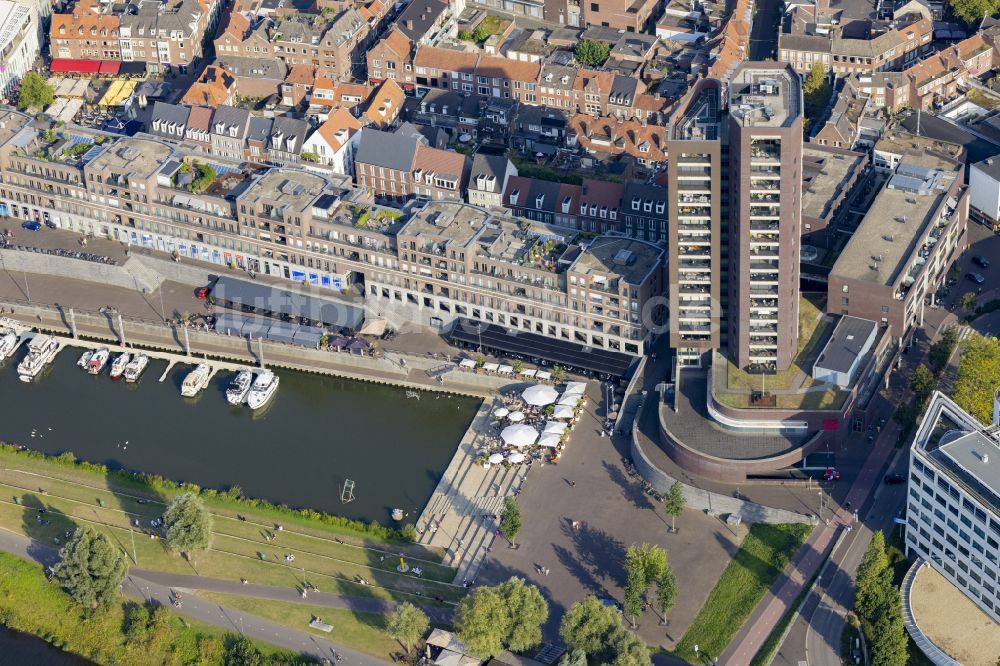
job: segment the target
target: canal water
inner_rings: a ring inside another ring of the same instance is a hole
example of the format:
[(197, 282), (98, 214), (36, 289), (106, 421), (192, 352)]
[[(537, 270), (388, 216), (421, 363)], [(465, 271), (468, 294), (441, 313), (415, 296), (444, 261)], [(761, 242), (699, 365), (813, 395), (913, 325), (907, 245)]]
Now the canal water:
[[(256, 412), (226, 403), (225, 389), (234, 374), (221, 371), (198, 397), (190, 399), (180, 396), (180, 384), (191, 366), (175, 365), (164, 382), (158, 382), (167, 362), (152, 360), (137, 385), (88, 374), (75, 365), (82, 350), (70, 347), (63, 350), (33, 383), (23, 383), (17, 378), (16, 365), (26, 352), (23, 348), (0, 366), (0, 439), (52, 455), (71, 450), (78, 458), (223, 490), (237, 484), (245, 495), (295, 507), (308, 507), (338, 515), (389, 524), (392, 507), (409, 513), (405, 520), (413, 523), (425, 505), (479, 406), (476, 399), (420, 391), (420, 399), (407, 398), (404, 390), (382, 385), (277, 369), (281, 384), (267, 406)], [(347, 478), (355, 482), (354, 502), (341, 503), (341, 490)]]
[(37, 637), (10, 630), (4, 627), (0, 627), (0, 665), (65, 666), (92, 666), (93, 663), (81, 657), (61, 651)]

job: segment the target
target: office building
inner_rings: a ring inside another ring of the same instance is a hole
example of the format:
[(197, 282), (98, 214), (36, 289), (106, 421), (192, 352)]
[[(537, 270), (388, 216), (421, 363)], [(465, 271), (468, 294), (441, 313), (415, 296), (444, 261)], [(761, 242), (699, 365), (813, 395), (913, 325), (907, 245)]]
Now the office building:
[(998, 426), (998, 403), (995, 397), (993, 425), (985, 426), (943, 394), (935, 392), (911, 446), (906, 517), (905, 542), (908, 556), (918, 555), (960, 590), (992, 619), (1000, 623), (1000, 462), (1000, 430)]

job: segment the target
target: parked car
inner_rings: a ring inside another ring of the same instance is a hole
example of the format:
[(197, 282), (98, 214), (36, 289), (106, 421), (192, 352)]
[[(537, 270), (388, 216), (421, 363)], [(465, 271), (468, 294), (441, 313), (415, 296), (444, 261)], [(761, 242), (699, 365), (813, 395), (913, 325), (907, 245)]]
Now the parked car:
[(985, 269), (989, 269), (990, 263), (988, 259), (981, 255), (977, 255), (972, 258), (972, 262), (977, 265)]
[(624, 610), (622, 604), (613, 599), (609, 598), (604, 598), (599, 601), (604, 605), (604, 606), (615, 609), (618, 613), (622, 614)]
[(981, 274), (974, 272), (969, 272), (965, 275), (967, 279), (977, 284), (982, 284), (985, 282), (985, 278)]
[(839, 481), (841, 476), (838, 470), (831, 468), (825, 471), (823, 475), (823, 481)]
[(41, 228), (41, 224), (36, 221), (27, 221), (22, 224), (22, 228), (31, 231), (39, 231)]
[(210, 287), (201, 287), (195, 290), (195, 294), (196, 298), (203, 300), (207, 298), (210, 293)]
[(899, 474), (888, 474), (884, 476), (883, 481), (886, 485), (895, 485), (900, 484), (905, 482), (906, 480), (904, 476)]

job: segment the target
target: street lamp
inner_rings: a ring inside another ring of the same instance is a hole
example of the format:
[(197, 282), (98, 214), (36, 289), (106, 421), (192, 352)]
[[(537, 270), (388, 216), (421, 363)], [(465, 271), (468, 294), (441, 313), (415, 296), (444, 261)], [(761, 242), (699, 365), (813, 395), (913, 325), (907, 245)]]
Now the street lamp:
[(822, 522), (823, 518), (823, 491), (819, 490), (818, 494), (819, 498), (819, 517)]

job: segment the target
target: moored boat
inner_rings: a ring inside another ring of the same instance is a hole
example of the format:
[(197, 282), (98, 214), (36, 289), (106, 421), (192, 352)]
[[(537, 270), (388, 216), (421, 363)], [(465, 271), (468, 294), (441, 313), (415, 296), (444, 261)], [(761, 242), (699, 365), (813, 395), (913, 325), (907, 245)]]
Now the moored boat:
[(81, 355), (77, 363), (79, 368), (86, 369), (90, 360), (93, 355), (93, 350), (85, 350)]
[(51, 335), (37, 334), (27, 343), (28, 354), (17, 367), (20, 381), (29, 382), (33, 380), (55, 356), (59, 348), (59, 341)]
[(87, 365), (87, 370), (89, 374), (96, 375), (103, 371), (110, 356), (110, 351), (106, 348), (101, 348), (92, 355)]
[(12, 331), (7, 331), (0, 336), (0, 360), (6, 359), (13, 352), (16, 347), (18, 342), (18, 335)]
[(131, 360), (129, 353), (123, 353), (118, 356), (115, 359), (112, 363), (110, 370), (110, 378), (115, 379), (121, 377)]
[(254, 410), (261, 408), (272, 398), (278, 387), (279, 379), (273, 372), (266, 370), (257, 376), (250, 391), (247, 399), (247, 403), (250, 408)]
[(126, 365), (124, 372), (125, 381), (129, 383), (133, 383), (137, 381), (149, 363), (149, 357), (143, 354), (139, 354)]
[(233, 405), (241, 405), (247, 398), (253, 384), (254, 376), (252, 372), (248, 369), (241, 369), (230, 383), (226, 391), (227, 401)]
[(182, 383), (181, 392), (182, 396), (187, 397), (194, 397), (207, 386), (211, 374), (211, 370), (209, 366), (205, 364), (200, 364), (186, 376)]

